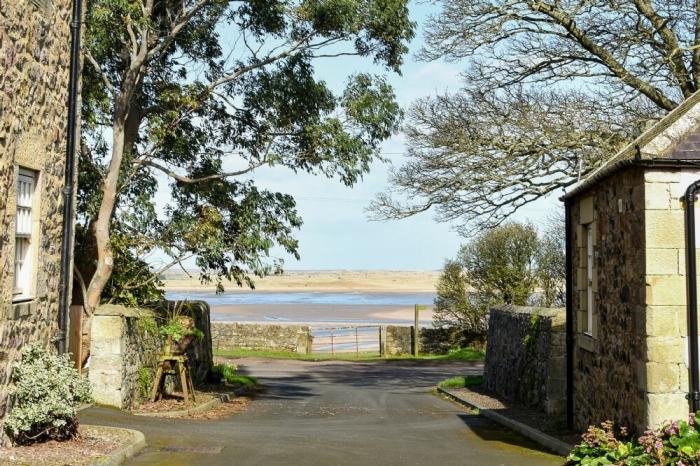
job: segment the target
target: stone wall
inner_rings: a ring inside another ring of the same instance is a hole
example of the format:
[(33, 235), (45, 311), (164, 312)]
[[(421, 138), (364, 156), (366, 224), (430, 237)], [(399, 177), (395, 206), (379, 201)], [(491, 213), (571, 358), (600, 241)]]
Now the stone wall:
[[(93, 388), (96, 403), (128, 410), (140, 396), (145, 387), (150, 388), (153, 376), (163, 345), (162, 339), (157, 329), (159, 314), (152, 311), (104, 304), (97, 309), (92, 325), (91, 353), (89, 369), (89, 379)], [(193, 302), (193, 311), (196, 327), (205, 333), (204, 337), (193, 342), (187, 350), (187, 354), (195, 385), (205, 381), (212, 366), (211, 331), (209, 324), (209, 306), (202, 302)]]
[[(609, 419), (620, 425), (639, 431), (646, 427), (645, 410), (646, 399), (643, 367), (645, 359), (643, 332), (645, 293), (645, 223), (644, 176), (643, 169), (633, 167), (608, 178), (574, 200), (571, 206), (573, 237), (572, 263), (575, 289), (573, 295), (575, 340), (574, 351), (574, 423), (577, 430), (583, 431), (590, 425)], [(593, 329), (590, 335), (583, 334), (583, 328), (586, 321), (587, 297), (585, 230), (587, 224), (591, 225), (593, 233), (594, 269), (592, 284), (594, 298)]]
[[(689, 387), (688, 380), (689, 372), (686, 362), (687, 335), (685, 222), (683, 205), (680, 200), (689, 185), (700, 178), (700, 170), (665, 170), (649, 169), (644, 173), (645, 191), (644, 199), (645, 217), (645, 308), (638, 324), (639, 332), (644, 338), (644, 357), (639, 363), (639, 381), (646, 393), (645, 425), (653, 426), (669, 418), (685, 418), (689, 408), (686, 397)], [(697, 131), (690, 138), (686, 148), (695, 150), (695, 142), (699, 135)], [(696, 208), (696, 223), (700, 211)]]
[[(50, 346), (57, 332), (62, 218), (62, 202), (70, 47), (70, 0), (54, 0), (50, 3), (27, 0), (0, 1), (0, 343), (0, 420), (8, 408), (7, 390), (13, 366), (19, 357), (19, 349), (31, 343)], [(12, 304), (16, 189), (15, 185), (19, 165), (39, 172), (39, 181), (35, 192), (38, 202), (39, 235), (34, 242), (35, 269), (33, 299), (22, 304)], [(47, 3), (49, 7), (37, 7), (38, 3)]]
[(285, 351), (307, 354), (311, 352), (312, 344), (312, 337), (309, 326), (293, 325), (259, 324), (225, 323), (216, 322), (211, 325), (213, 349), (222, 351), (239, 349), (252, 350)]
[(385, 338), (383, 344), (383, 355), (388, 356), (397, 356), (401, 355), (412, 354), (413, 350), (413, 326), (403, 326), (387, 325), (384, 332)]
[(566, 380), (565, 309), (532, 308), (504, 306), (490, 310), (484, 377), (486, 389), (506, 399), (555, 415), (565, 414), (566, 405)]

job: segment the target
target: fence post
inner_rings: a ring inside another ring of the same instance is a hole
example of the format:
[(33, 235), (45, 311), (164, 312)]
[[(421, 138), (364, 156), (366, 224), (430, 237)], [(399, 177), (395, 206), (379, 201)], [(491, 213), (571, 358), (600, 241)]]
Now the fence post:
[(359, 357), (359, 351), (358, 332), (358, 328), (356, 325), (355, 330), (356, 349), (356, 355), (358, 359)]
[(385, 339), (386, 339), (384, 326), (380, 325), (379, 326), (379, 349), (380, 357), (385, 357), (386, 355)]
[(334, 354), (334, 338), (333, 329), (331, 329), (331, 350), (333, 356)]

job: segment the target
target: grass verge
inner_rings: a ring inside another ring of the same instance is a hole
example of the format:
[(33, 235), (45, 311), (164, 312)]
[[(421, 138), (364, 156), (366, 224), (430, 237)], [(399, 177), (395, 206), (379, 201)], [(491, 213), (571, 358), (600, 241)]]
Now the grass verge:
[(239, 386), (253, 387), (258, 386), (258, 382), (255, 377), (242, 375), (236, 373), (236, 367), (226, 364), (219, 364), (212, 367), (212, 372), (218, 375), (228, 383), (232, 385)]
[(237, 358), (254, 357), (276, 359), (289, 359), (313, 361), (335, 360), (360, 361), (401, 360), (447, 360), (480, 361), (484, 359), (484, 352), (468, 348), (463, 349), (453, 350), (446, 354), (440, 355), (424, 354), (416, 357), (411, 355), (393, 356), (383, 358), (376, 352), (344, 353), (320, 353), (304, 354), (292, 352), (280, 351), (248, 350), (215, 350), (213, 355), (222, 357)]
[(438, 386), (442, 388), (465, 388), (471, 386), (477, 386), (482, 385), (484, 380), (482, 375), (469, 375), (465, 376), (458, 376), (449, 378), (439, 383)]

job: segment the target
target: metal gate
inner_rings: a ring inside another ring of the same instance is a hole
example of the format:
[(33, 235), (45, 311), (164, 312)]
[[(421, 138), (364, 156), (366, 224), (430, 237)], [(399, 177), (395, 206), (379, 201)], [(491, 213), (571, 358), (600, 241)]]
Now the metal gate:
[(380, 353), (380, 334), (381, 330), (379, 325), (359, 325), (357, 326), (347, 326), (315, 328), (312, 329), (313, 336), (312, 353), (322, 353), (337, 354), (342, 353), (349, 354), (354, 353), (359, 356), (360, 353)]

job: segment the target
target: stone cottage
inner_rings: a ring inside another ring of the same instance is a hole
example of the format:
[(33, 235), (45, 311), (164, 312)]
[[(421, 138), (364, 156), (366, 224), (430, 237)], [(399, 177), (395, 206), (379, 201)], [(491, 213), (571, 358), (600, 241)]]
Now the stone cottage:
[(52, 345), (57, 335), (63, 215), (63, 196), (66, 143), (71, 37), (70, 30), (71, 0), (13, 0), (0, 2), (0, 421), (8, 408), (7, 390), (12, 368), (22, 347), (29, 343)]
[(700, 94), (695, 94), (606, 163), (570, 189), (564, 197), (567, 215), (567, 289), (568, 411), (571, 423), (578, 431), (608, 418), (639, 432), (670, 418), (683, 419), (689, 411), (689, 392), (694, 391), (689, 379), (693, 348), (688, 349), (689, 336), (687, 291), (686, 226), (684, 195), (691, 184), (700, 179)]

